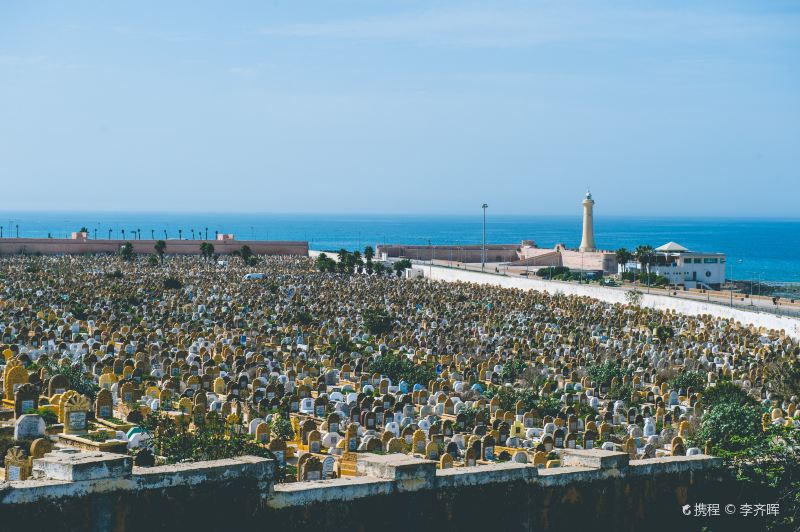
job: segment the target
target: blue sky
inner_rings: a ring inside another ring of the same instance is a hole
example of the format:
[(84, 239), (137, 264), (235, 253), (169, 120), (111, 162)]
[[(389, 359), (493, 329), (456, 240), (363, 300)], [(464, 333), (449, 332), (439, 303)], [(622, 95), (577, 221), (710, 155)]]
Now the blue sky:
[(0, 181), (7, 210), (73, 210), (450, 213), (474, 212), (486, 201), (497, 214), (574, 214), (587, 185), (593, 190), (598, 214), (798, 217), (796, 197), (800, 186), (800, 2), (652, 2), (478, 2), (330, 1), (319, 2), (127, 2), (0, 2)]

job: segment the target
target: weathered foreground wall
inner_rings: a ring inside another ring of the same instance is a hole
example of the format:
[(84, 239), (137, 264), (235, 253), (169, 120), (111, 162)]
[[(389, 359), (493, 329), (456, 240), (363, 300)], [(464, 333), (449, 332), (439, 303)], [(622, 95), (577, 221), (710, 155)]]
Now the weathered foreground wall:
[(359, 477), (302, 483), (273, 485), (275, 472), (272, 461), (250, 457), (216, 462), (132, 470), (120, 477), (117, 464), (107, 479), (95, 466), (91, 477), (80, 480), (41, 480), (0, 484), (0, 530), (39, 530), (56, 531), (101, 530), (133, 531), (176, 530), (388, 531), (467, 530), (517, 531), (592, 530), (696, 530), (705, 524), (713, 530), (759, 530), (759, 521), (723, 516), (704, 520), (682, 514), (683, 504), (707, 503), (770, 502), (752, 500), (756, 495), (738, 493), (739, 485), (729, 478), (718, 460), (703, 456), (667, 458), (629, 462), (627, 454), (595, 450), (570, 452), (564, 456), (565, 467), (542, 471), (526, 464), (507, 463), (437, 471), (433, 462), (402, 455), (366, 455), (358, 462)]
[[(100, 253), (116, 253), (125, 242), (131, 242), (135, 253), (153, 254), (156, 240), (115, 240), (45, 239), (6, 238), (0, 240), (0, 254), (40, 253), (46, 255)], [(268, 241), (208, 240), (214, 247), (214, 252), (223, 255), (238, 251), (245, 245), (249, 246), (255, 254), (272, 255), (308, 255), (308, 243), (304, 241)], [(200, 254), (200, 246), (205, 240), (166, 240), (166, 254)]]

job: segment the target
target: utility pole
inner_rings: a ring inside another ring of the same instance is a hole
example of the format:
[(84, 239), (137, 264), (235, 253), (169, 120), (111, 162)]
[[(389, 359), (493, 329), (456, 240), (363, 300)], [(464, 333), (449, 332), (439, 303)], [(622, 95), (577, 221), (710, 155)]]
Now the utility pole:
[(485, 271), (486, 247), (486, 210), (489, 206), (485, 203), (482, 204), (483, 214), (483, 232), (482, 249), (481, 264), (482, 268), (482, 272)]

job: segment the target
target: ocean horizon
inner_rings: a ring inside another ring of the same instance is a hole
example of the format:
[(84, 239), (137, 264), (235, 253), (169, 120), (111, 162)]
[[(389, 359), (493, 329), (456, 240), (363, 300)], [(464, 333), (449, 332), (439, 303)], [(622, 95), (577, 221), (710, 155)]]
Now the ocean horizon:
[[(105, 239), (109, 237), (131, 239), (137, 229), (143, 238), (178, 238), (180, 233), (183, 239), (213, 239), (216, 232), (234, 234), (238, 240), (308, 240), (310, 248), (323, 250), (358, 249), (383, 243), (450, 245), (481, 244), (483, 214), (469, 215), (381, 214), (309, 214), (118, 212), (31, 212), (0, 213), (3, 237), (18, 236), (32, 238), (64, 238), (83, 227), (89, 228), (90, 238)], [(770, 282), (800, 282), (800, 219), (772, 218), (726, 218), (595, 215), (595, 237), (598, 248), (612, 250), (622, 247), (632, 249), (641, 244), (658, 246), (673, 240), (694, 251), (727, 253), (730, 278)], [(499, 244), (518, 243), (522, 240), (534, 240), (540, 247), (551, 247), (558, 243), (577, 248), (581, 235), (582, 215), (515, 215), (493, 214), (487, 212), (486, 243)]]

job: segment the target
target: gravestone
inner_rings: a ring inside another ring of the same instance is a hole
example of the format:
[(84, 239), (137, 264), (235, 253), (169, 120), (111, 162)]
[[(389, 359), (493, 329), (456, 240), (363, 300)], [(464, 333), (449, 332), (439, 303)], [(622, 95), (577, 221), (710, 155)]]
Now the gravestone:
[(14, 409), (15, 417), (21, 417), (23, 414), (35, 412), (38, 407), (39, 394), (36, 387), (29, 383), (19, 385), (14, 394)]
[(16, 446), (9, 449), (5, 457), (5, 465), (6, 481), (19, 481), (26, 480), (29, 476), (29, 471), (28, 460), (23, 449), (18, 446)]
[(77, 394), (70, 397), (63, 406), (64, 410), (64, 423), (63, 434), (85, 434), (88, 430), (87, 418), (90, 405), (88, 398), (82, 395)]
[(106, 389), (102, 389), (98, 391), (95, 402), (95, 416), (98, 418), (109, 418), (113, 417), (113, 397), (110, 391)]
[(15, 422), (14, 433), (14, 440), (27, 439), (35, 439), (45, 436), (46, 430), (46, 425), (43, 419), (38, 414), (26, 414), (17, 418)]

